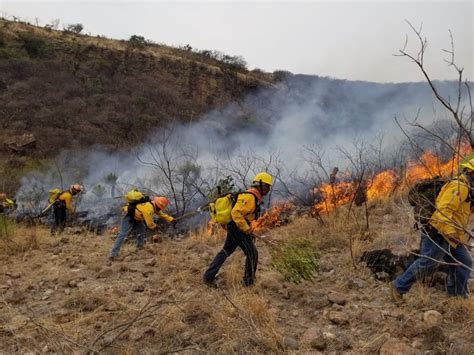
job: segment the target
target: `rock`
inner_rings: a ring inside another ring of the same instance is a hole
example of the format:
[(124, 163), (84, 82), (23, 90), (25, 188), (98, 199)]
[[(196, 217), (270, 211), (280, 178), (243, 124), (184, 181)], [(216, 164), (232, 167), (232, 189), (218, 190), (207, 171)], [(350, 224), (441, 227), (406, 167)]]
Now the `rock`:
[(298, 350), (300, 346), (300, 344), (298, 340), (294, 338), (286, 336), (283, 338), (283, 342), (284, 346), (292, 350)]
[(68, 286), (72, 288), (78, 287), (77, 286), (77, 282), (75, 280), (72, 280), (68, 281)]
[(351, 289), (362, 289), (367, 287), (367, 283), (363, 280), (359, 278), (353, 278), (348, 281), (348, 287)]
[(380, 281), (389, 281), (390, 279), (390, 275), (387, 273), (383, 271), (381, 272), (377, 272), (375, 275), (376, 279)]
[(463, 355), (471, 355), (473, 351), (474, 345), (474, 343), (466, 341), (467, 340), (461, 339), (454, 339), (450, 350), (450, 354)]
[(364, 322), (374, 324), (378, 324), (381, 322), (382, 318), (380, 313), (376, 311), (370, 309), (366, 309), (360, 313), (360, 319)]
[(8, 276), (13, 279), (17, 279), (21, 278), (22, 274), (18, 272), (8, 272), (4, 274), (7, 276)]
[(333, 323), (339, 325), (344, 325), (349, 323), (349, 318), (347, 314), (339, 311), (330, 311), (328, 314), (328, 319)]
[(60, 242), (64, 244), (68, 244), (70, 242), (69, 239), (70, 238), (63, 237), (61, 239), (60, 237)]
[(419, 339), (415, 339), (412, 343), (411, 346), (416, 349), (422, 349), (423, 347), (423, 343)]
[(329, 292), (327, 296), (328, 300), (332, 303), (335, 303), (339, 305), (343, 305), (347, 303), (348, 299), (348, 298), (345, 294), (338, 292), (332, 291), (330, 292)]
[(155, 266), (157, 262), (156, 258), (151, 258), (147, 260), (144, 264), (146, 266), (151, 267)]
[(422, 352), (412, 348), (404, 342), (401, 340), (393, 338), (389, 338), (382, 346), (379, 351), (379, 355), (401, 355), (399, 354), (408, 355), (413, 355), (422, 354)]
[(290, 299), (290, 295), (288, 290), (286, 289), (281, 288), (278, 292), (280, 294), (281, 294), (284, 299)]
[(308, 345), (318, 350), (322, 350), (326, 349), (327, 344), (326, 339), (323, 334), (319, 327), (311, 327), (306, 330), (303, 334), (300, 339), (303, 344)]
[(442, 321), (442, 314), (435, 310), (430, 310), (423, 313), (423, 319), (427, 326), (431, 327), (439, 325)]
[(107, 278), (113, 275), (113, 269), (109, 267), (103, 267), (97, 274), (97, 278)]

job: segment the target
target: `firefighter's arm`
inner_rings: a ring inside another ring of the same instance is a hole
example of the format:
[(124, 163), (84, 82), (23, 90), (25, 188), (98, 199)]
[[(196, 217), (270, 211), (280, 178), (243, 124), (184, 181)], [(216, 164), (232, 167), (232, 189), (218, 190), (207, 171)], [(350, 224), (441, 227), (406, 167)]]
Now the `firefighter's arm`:
[(441, 233), (447, 237), (455, 237), (459, 233), (460, 227), (453, 222), (453, 213), (459, 209), (462, 201), (466, 200), (470, 191), (467, 186), (456, 181), (453, 181), (438, 199), (436, 206), (437, 210), (441, 216), (438, 222), (440, 223), (439, 230)]
[(156, 214), (159, 218), (164, 220), (169, 223), (172, 223), (175, 219), (171, 216), (161, 211), (156, 212)]
[(236, 224), (239, 229), (243, 232), (247, 234), (251, 232), (251, 228), (246, 219), (244, 218), (248, 215), (254, 213), (256, 207), (254, 199), (255, 200), (253, 196), (249, 194), (240, 194), (238, 199), (231, 213), (232, 219)]
[(73, 206), (72, 203), (72, 195), (69, 193), (64, 193), (61, 197), (61, 198), (65, 203), (67, 211), (74, 212)]
[(153, 218), (153, 207), (149, 210), (150, 209), (146, 209), (142, 211), (140, 209), (140, 212), (142, 212), (144, 220), (148, 229), (153, 230), (155, 229), (157, 225), (154, 223)]

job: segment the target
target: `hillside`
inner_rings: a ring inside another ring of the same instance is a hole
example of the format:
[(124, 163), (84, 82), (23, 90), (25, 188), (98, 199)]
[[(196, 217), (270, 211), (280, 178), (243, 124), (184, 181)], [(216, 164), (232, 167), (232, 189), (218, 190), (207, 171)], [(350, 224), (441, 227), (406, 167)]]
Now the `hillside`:
[[(12, 189), (18, 176), (34, 167), (39, 167), (39, 159), (52, 158), (62, 149), (88, 147), (95, 144), (100, 144), (112, 150), (128, 148), (142, 142), (151, 132), (172, 122), (190, 122), (197, 119), (204, 113), (238, 100), (250, 92), (272, 85), (272, 76), (263, 73), (251, 72), (237, 66), (215, 60), (211, 55), (149, 43), (133, 43), (42, 28), (18, 22), (12, 22), (0, 19), (0, 143), (3, 149), (0, 158), (3, 167), (0, 173), (0, 184), (6, 185), (6, 190)], [(11, 138), (31, 133), (35, 140), (32, 147), (19, 154), (3, 147)]]
[[(371, 231), (363, 231), (356, 220), (363, 220), (363, 211), (357, 211), (355, 220), (342, 208), (338, 214), (325, 217), (325, 226), (310, 217), (294, 217), (288, 225), (268, 231), (272, 244), (257, 242), (260, 258), (256, 285), (249, 289), (241, 287), (243, 255), (239, 250), (224, 265), (217, 289), (207, 288), (201, 281), (202, 273), (223, 242), (223, 233), (211, 234), (205, 229), (184, 239), (165, 238), (160, 244), (149, 243), (144, 250), (136, 254), (132, 245), (125, 245), (119, 261), (111, 263), (105, 258), (113, 243), (113, 234), (102, 236), (70, 230), (60, 238), (51, 238), (44, 227), (16, 226), (0, 244), (0, 261), (3, 266), (0, 273), (0, 352), (9, 353), (39, 352), (44, 353), (98, 352), (103, 353), (177, 353), (184, 354), (209, 353), (382, 354), (472, 354), (474, 307), (472, 298), (466, 301), (448, 299), (440, 285), (435, 288), (417, 284), (399, 308), (391, 302), (386, 281), (378, 281), (365, 265), (357, 261), (363, 251), (387, 247), (401, 254), (418, 243), (418, 234), (409, 228), (407, 211), (398, 200), (375, 202), (370, 205)], [(290, 282), (275, 267), (275, 262), (280, 260), (279, 248), (297, 245), (300, 252), (316, 252), (317, 267), (312, 281)]]

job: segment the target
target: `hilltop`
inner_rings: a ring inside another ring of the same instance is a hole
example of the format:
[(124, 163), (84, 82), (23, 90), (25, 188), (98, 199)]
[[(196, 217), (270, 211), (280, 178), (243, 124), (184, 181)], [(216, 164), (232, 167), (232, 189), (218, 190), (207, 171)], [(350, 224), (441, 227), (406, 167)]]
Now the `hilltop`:
[(33, 136), (34, 142), (21, 153), (12, 154), (12, 149), (4, 148), (0, 156), (0, 160), (5, 167), (0, 172), (0, 183), (6, 185), (7, 190), (15, 187), (15, 180), (24, 172), (40, 166), (42, 160), (54, 157), (63, 148), (77, 149), (99, 144), (113, 150), (129, 148), (143, 141), (151, 132), (173, 122), (190, 122), (197, 119), (204, 113), (240, 99), (251, 92), (273, 85), (273, 76), (259, 71), (251, 72), (245, 69), (245, 65), (239, 57), (217, 55), (211, 51), (195, 51), (151, 43), (136, 35), (131, 41), (116, 40), (79, 34), (69, 31), (61, 31), (0, 19), (0, 121), (2, 125), (0, 140), (2, 146), (12, 138), (26, 134)]

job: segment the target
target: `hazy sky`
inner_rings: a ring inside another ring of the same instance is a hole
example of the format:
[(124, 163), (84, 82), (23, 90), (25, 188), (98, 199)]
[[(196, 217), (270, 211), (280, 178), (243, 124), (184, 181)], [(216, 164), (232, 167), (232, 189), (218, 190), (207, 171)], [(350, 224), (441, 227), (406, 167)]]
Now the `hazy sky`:
[(231, 55), (241, 55), (247, 60), (250, 68), (260, 68), (266, 71), (282, 69), (297, 73), (310, 74), (355, 80), (386, 82), (419, 81), (424, 80), (416, 66), (405, 59), (392, 56), (404, 45), (405, 35), (409, 33), (409, 48), (415, 48), (416, 40), (405, 21), (409, 20), (417, 27), (423, 24), (423, 31), (429, 43), (425, 66), (435, 79), (455, 79), (456, 75), (443, 60), (446, 56), (441, 49), (450, 47), (449, 28), (453, 33), (458, 64), (464, 67), (466, 77), (473, 81), (474, 1), (370, 1), (326, 1), (286, 2), (264, 1), (257, 2), (224, 0), (211, 2), (193, 1), (182, 2), (146, 1), (42, 1), (0, 0), (0, 9), (4, 15), (14, 15), (34, 22), (37, 17), (41, 25), (60, 18), (61, 23), (82, 23), (87, 33), (104, 35), (111, 38), (128, 39), (133, 33), (154, 41), (171, 45), (188, 45), (201, 49), (216, 49)]

